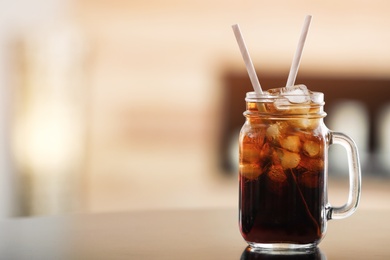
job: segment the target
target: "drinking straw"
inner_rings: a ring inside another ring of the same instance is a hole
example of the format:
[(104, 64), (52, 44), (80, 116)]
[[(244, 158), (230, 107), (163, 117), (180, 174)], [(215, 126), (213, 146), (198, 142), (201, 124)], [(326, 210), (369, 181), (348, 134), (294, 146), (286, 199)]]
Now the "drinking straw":
[(312, 16), (308, 14), (305, 18), (303, 27), (301, 33), (297, 48), (296, 50), (290, 70), (286, 86), (287, 88), (293, 86), (295, 83), (299, 67), (302, 54), (304, 45), (309, 28), (311, 21)]
[(259, 95), (263, 93), (261, 86), (257, 77), (257, 75), (250, 57), (246, 46), (242, 35), (238, 24), (236, 24), (232, 26), (237, 42), (243, 58), (253, 87), (256, 94), (257, 95)]

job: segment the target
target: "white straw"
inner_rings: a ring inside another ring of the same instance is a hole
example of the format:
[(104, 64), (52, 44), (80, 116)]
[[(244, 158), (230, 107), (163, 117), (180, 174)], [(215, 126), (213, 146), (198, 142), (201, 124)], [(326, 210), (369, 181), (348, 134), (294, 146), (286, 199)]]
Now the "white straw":
[(259, 95), (263, 93), (261, 86), (257, 77), (257, 75), (247, 49), (242, 35), (238, 24), (236, 24), (232, 26), (232, 27), (238, 44), (243, 58), (250, 78), (253, 87), (256, 94)]
[(312, 16), (308, 14), (305, 18), (303, 27), (301, 33), (297, 48), (294, 56), (292, 64), (290, 70), (286, 86), (287, 88), (293, 86), (295, 83), (299, 67), (302, 54), (304, 45), (311, 21)]

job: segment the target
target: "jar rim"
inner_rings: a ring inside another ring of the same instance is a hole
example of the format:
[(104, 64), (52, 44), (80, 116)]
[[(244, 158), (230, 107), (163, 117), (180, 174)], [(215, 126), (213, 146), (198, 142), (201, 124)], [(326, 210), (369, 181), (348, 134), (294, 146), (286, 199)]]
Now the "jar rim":
[[(288, 93), (276, 94), (270, 93), (266, 91), (259, 95), (253, 91), (251, 92), (247, 92), (245, 99), (247, 103), (255, 103), (270, 104), (277, 110), (270, 109), (272, 110), (256, 111), (256, 112), (247, 110), (244, 114), (246, 116), (255, 115), (255, 114), (259, 115), (281, 117), (312, 117), (316, 118), (321, 117), (325, 117), (326, 113), (323, 111), (324, 101), (324, 94), (320, 92), (309, 91), (309, 93), (304, 95), (300, 94), (292, 94)], [(318, 110), (309, 111), (313, 108), (318, 108)], [(291, 109), (291, 113), (286, 113), (286, 111)], [(267, 104), (264, 108), (269, 106)]]
[[(306, 94), (284, 93), (276, 94), (270, 93), (266, 91), (261, 94), (258, 94), (253, 91), (249, 92), (247, 92), (246, 95), (245, 100), (251, 102), (272, 102), (272, 100), (281, 99), (287, 99), (290, 101), (296, 99), (294, 100), (299, 100), (299, 98), (306, 98), (307, 100), (311, 100), (311, 102), (315, 103), (320, 104), (324, 102), (324, 95), (322, 92), (310, 91)], [(302, 103), (300, 102), (290, 102), (293, 104)]]

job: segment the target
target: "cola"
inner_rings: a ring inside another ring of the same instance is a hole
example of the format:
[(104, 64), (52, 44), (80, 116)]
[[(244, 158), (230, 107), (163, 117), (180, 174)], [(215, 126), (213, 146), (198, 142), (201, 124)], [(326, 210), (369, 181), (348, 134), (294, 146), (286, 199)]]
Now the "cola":
[(247, 101), (246, 122), (241, 130), (240, 137), (239, 181), (240, 185), (240, 213), (239, 220), (241, 233), (245, 240), (252, 244), (317, 244), (323, 237), (326, 217), (323, 205), (326, 203), (325, 185), (326, 179), (324, 162), (326, 155), (326, 132), (323, 123), (324, 112), (322, 110), (323, 103), (318, 104), (307, 92), (309, 99), (293, 99), (298, 95), (291, 95), (291, 99), (286, 95), (282, 95), (271, 91), (269, 100), (263, 100), (259, 102), (251, 100)]

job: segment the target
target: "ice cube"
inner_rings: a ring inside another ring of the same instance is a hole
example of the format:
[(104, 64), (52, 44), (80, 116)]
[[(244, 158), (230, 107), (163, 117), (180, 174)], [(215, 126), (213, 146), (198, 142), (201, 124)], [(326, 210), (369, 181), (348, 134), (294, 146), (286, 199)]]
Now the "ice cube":
[(289, 131), (290, 131), (288, 122), (286, 121), (279, 121), (279, 122), (272, 124), (269, 125), (266, 131), (266, 135), (268, 140), (271, 141), (278, 140), (281, 136)]
[(286, 187), (288, 187), (288, 181), (287, 176), (283, 169), (281, 165), (275, 164), (270, 166), (268, 170), (267, 175), (269, 182), (267, 182), (267, 189), (275, 195), (278, 196), (284, 196), (282, 195), (286, 193)]
[(303, 145), (303, 147), (305, 154), (309, 156), (309, 157), (313, 157), (317, 156), (320, 152), (320, 144), (311, 140), (306, 140)]
[(312, 158), (304, 156), (303, 157), (299, 162), (299, 166), (307, 170), (308, 171), (312, 171), (316, 172), (321, 171), (324, 169), (324, 162), (323, 158)]
[(320, 104), (321, 103), (324, 101), (324, 94), (320, 92), (311, 92), (311, 101), (314, 103)]
[(289, 123), (292, 127), (304, 130), (312, 130), (318, 127), (320, 121), (317, 119), (302, 118), (298, 119), (290, 120)]
[(285, 149), (292, 152), (299, 152), (301, 145), (300, 139), (299, 136), (292, 136), (292, 135), (281, 139), (280, 141), (280, 145)]
[(281, 165), (283, 168), (284, 169), (289, 169), (294, 168), (298, 166), (301, 160), (301, 158), (299, 154), (285, 150), (282, 150), (282, 148), (279, 154)]
[(309, 91), (305, 85), (297, 85), (287, 88), (282, 88), (282, 94), (285, 95), (288, 100), (292, 103), (305, 103), (310, 101), (311, 100)]
[(267, 128), (266, 132), (266, 136), (267, 136), (269, 140), (274, 140), (278, 138), (280, 134), (279, 126), (276, 123), (271, 125)]
[(282, 183), (287, 181), (287, 177), (283, 170), (283, 168), (279, 165), (272, 165), (269, 170), (268, 172), (268, 176), (271, 180), (275, 182), (279, 182)]
[(283, 97), (279, 98), (274, 101), (274, 106), (277, 110), (279, 112), (289, 112), (290, 114), (289, 108), (291, 111), (291, 104), (287, 98)]
[(261, 159), (261, 161), (264, 161), (269, 158), (269, 157), (272, 152), (270, 144), (266, 142), (263, 146), (260, 151), (260, 155), (259, 155)]
[(250, 180), (254, 180), (259, 176), (263, 173), (261, 166), (258, 164), (251, 163), (253, 164), (242, 163), (244, 164), (240, 164), (239, 169), (241, 175)]
[(305, 114), (309, 112), (310, 108), (310, 101), (311, 99), (310, 92), (305, 85), (298, 85), (288, 88), (282, 88), (267, 90), (272, 95), (277, 96), (274, 102), (274, 106), (279, 112), (291, 114)]
[(254, 163), (258, 162), (260, 158), (260, 150), (257, 149), (256, 145), (252, 144), (243, 144), (240, 151), (240, 160), (241, 162)]
[(305, 85), (299, 84), (301, 85), (295, 85), (291, 87), (277, 88), (268, 90), (268, 92), (272, 95), (278, 95), (278, 94), (287, 98), (289, 102), (296, 104), (305, 103), (310, 101), (311, 99), (310, 92)]

